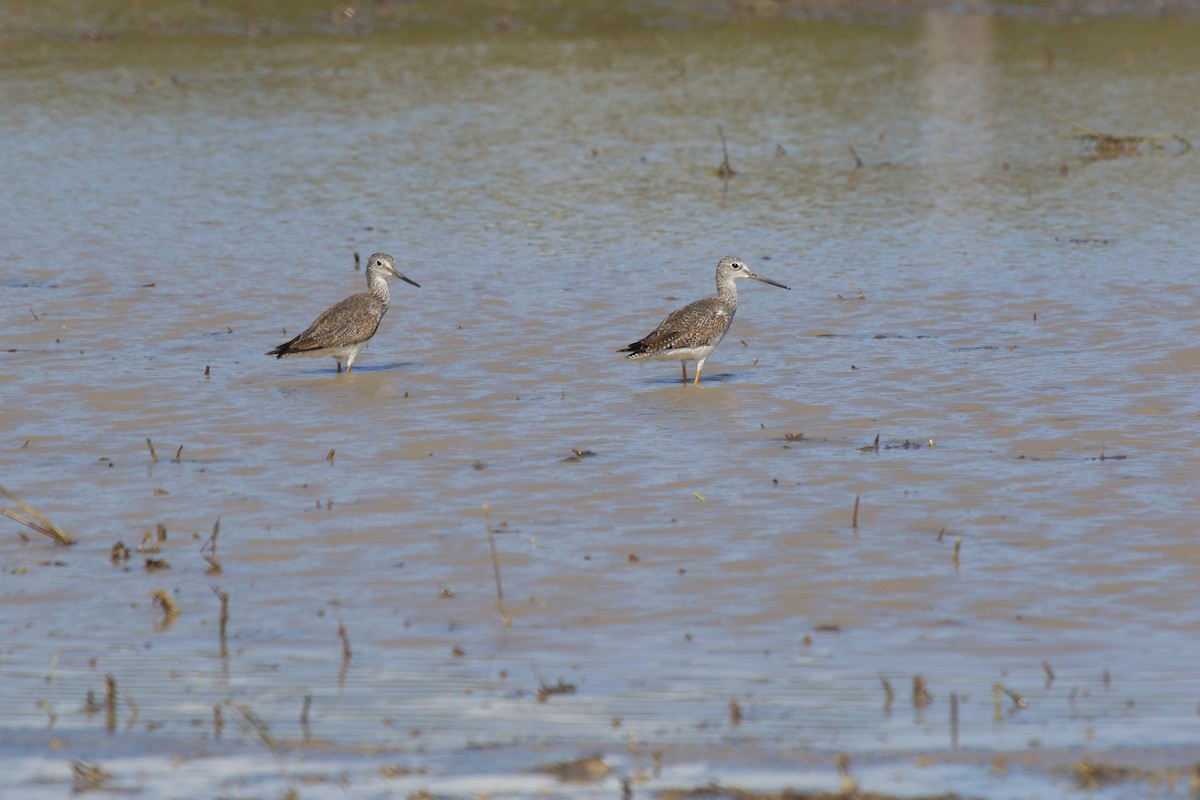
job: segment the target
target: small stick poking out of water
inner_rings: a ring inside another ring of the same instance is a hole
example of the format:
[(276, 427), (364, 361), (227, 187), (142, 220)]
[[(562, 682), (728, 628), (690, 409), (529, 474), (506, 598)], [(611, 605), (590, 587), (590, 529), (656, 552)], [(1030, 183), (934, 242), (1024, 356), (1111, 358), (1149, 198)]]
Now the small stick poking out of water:
[(485, 500), (482, 507), (485, 515), (485, 522), (490, 549), (496, 587), (496, 606), (502, 618), (504, 627), (510, 627), (511, 619), (504, 610), (503, 601), (503, 596), (498, 558), (493, 529), (491, 521), (489, 504)]
[(856, 495), (852, 517), (852, 528), (857, 531), (858, 525), (858, 514), (860, 503), (860, 493), (856, 491)]
[(864, 167), (864, 163), (857, 152), (853, 144), (849, 144), (848, 147), (850, 153), (854, 160), (856, 169), (860, 169)]
[(885, 693), (884, 712), (885, 716), (890, 716), (891, 708), (894, 698), (894, 691), (889, 681), (883, 673), (879, 673), (878, 675)]
[(152, 463), (157, 463), (158, 459), (151, 439), (148, 437), (146, 441), (149, 451), (151, 457)]
[(117, 687), (115, 679), (111, 674), (107, 674), (105, 680), (105, 699), (106, 729), (111, 732), (116, 730), (116, 715)]
[(731, 166), (725, 137), (722, 126), (718, 124), (718, 133), (721, 140), (723, 155), (723, 160), (721, 164), (715, 172), (716, 176), (727, 182), (736, 172)]
[(1048, 660), (1043, 660), (1042, 663), (1043, 668), (1046, 674), (1045, 688), (1049, 689), (1055, 679), (1055, 674)]
[(307, 742), (311, 740), (311, 732), (309, 724), (309, 712), (312, 704), (313, 696), (310, 694), (305, 696), (304, 702), (300, 718), (300, 724), (302, 729), (303, 739)]
[(217, 558), (217, 540), (220, 528), (220, 518), (218, 517), (213, 527), (213, 531), (210, 537), (201, 547), (201, 554), (210, 565), (209, 569), (206, 571), (206, 575), (222, 574), (223, 569)]
[(221, 606), (219, 622), (219, 634), (220, 654), (222, 659), (228, 658), (227, 637), (227, 626), (229, 615), (229, 596), (228, 592), (221, 591), (216, 585), (210, 587), (219, 599)]
[(913, 677), (913, 706), (921, 710), (931, 703), (933, 699), (932, 695), (928, 692), (925, 680), (920, 674)]
[(958, 727), (959, 723), (958, 714), (958, 693), (951, 693), (950, 702), (950, 715), (951, 743), (952, 749), (957, 749), (958, 745)]
[(339, 617), (338, 622), (338, 629), (337, 634), (342, 643), (342, 648), (343, 662), (349, 662), (352, 656), (352, 651), (347, 631), (343, 621)]

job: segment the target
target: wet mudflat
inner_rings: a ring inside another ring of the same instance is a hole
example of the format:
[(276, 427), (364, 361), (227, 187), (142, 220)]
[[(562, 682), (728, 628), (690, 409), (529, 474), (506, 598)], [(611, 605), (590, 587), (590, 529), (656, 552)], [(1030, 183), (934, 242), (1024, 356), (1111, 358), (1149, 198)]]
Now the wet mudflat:
[[(1200, 27), (1190, 20), (928, 12), (859, 22), (675, 10), (637, 19), (478, 10), (416, 21), (388, 3), (350, 22), (306, 7), (291, 17), (193, 18), (194, 9), (51, 24), (21, 5), (7, 7), (0, 82), (7, 157), (0, 160), (0, 482), (77, 541), (68, 548), (8, 518), (0, 519), (0, 754), (6, 787), (33, 799), (86, 791), (181, 797), (502, 796), (671, 795), (704, 787), (980, 797), (1137, 796), (1192, 787), (1200, 714), (1197, 500), (1200, 349), (1196, 156), (1180, 141), (1197, 138)], [(676, 364), (627, 362), (615, 353), (683, 303), (711, 293), (717, 259), (733, 253), (792, 292), (742, 282), (738, 318), (696, 387), (681, 385)], [(334, 361), (266, 358), (334, 301), (366, 287), (355, 258), (385, 250), (421, 288), (393, 282), (393, 306), (351, 375), (335, 375)], [(1118, 153), (1055, 116), (1100, 133), (1163, 136)], [(733, 174), (722, 178), (721, 126)]]

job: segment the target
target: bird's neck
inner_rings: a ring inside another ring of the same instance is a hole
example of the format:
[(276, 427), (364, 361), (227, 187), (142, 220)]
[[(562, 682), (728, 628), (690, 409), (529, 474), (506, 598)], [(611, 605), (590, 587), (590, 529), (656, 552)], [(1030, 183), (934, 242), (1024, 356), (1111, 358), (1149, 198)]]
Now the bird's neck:
[(374, 297), (381, 301), (385, 307), (390, 306), (390, 294), (386, 278), (383, 273), (373, 270), (368, 270), (367, 276), (368, 286), (368, 292)]
[(717, 296), (725, 303), (736, 309), (738, 299), (736, 283), (732, 278), (726, 278), (723, 280), (718, 279), (717, 286)]

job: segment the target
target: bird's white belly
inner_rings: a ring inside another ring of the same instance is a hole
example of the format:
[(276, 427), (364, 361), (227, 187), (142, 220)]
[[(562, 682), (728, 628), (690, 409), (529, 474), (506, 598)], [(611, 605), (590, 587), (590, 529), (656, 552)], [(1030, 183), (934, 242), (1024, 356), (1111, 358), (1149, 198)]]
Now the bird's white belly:
[(339, 346), (335, 347), (328, 347), (297, 352), (290, 355), (333, 357), (336, 359), (344, 359), (358, 353), (365, 347), (366, 342), (352, 345)]
[(704, 359), (714, 351), (716, 344), (697, 347), (673, 348), (652, 353), (649, 357), (654, 360), (694, 360), (698, 361)]

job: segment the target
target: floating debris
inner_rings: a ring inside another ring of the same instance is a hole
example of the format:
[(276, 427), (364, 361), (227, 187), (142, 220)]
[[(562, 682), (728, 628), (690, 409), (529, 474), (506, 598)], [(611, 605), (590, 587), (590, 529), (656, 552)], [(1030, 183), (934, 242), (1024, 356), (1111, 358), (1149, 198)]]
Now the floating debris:
[[(64, 532), (49, 521), (35, 509), (0, 485), (0, 492), (10, 500), (18, 505), (29, 517), (23, 516), (14, 511), (7, 509), (0, 509), (0, 513), (36, 531), (52, 538), (58, 545), (67, 546), (74, 544), (73, 540)], [(22, 539), (27, 538), (22, 535)]]
[(1058, 131), (1060, 137), (1085, 141), (1092, 144), (1097, 158), (1112, 158), (1124, 156), (1141, 155), (1165, 150), (1167, 144), (1173, 142), (1182, 148), (1176, 154), (1181, 155), (1190, 151), (1193, 147), (1190, 141), (1174, 133), (1151, 135), (1122, 135), (1101, 133), (1055, 115), (1055, 120), (1070, 127), (1072, 131)]
[(160, 607), (164, 616), (164, 621), (170, 621), (176, 618), (180, 615), (180, 610), (178, 605), (170, 593), (165, 590), (160, 589), (155, 591), (151, 595), (156, 605)]
[(130, 552), (128, 548), (122, 541), (118, 540), (112, 547), (110, 553), (110, 559), (114, 565), (121, 563), (126, 562), (130, 559)]
[(112, 774), (96, 763), (83, 760), (77, 760), (72, 763), (72, 794), (79, 794), (93, 792), (109, 792), (112, 788), (111, 784), (113, 778)]
[(548, 685), (543, 681), (539, 681), (539, 686), (535, 694), (537, 702), (542, 703), (547, 702), (548, 698), (553, 695), (564, 695), (576, 693), (576, 685), (566, 683), (559, 679), (555, 685)]
[(611, 774), (612, 769), (600, 755), (592, 755), (570, 761), (558, 762), (544, 766), (535, 768), (534, 772), (551, 776), (563, 782), (574, 782), (578, 783), (599, 781)]

